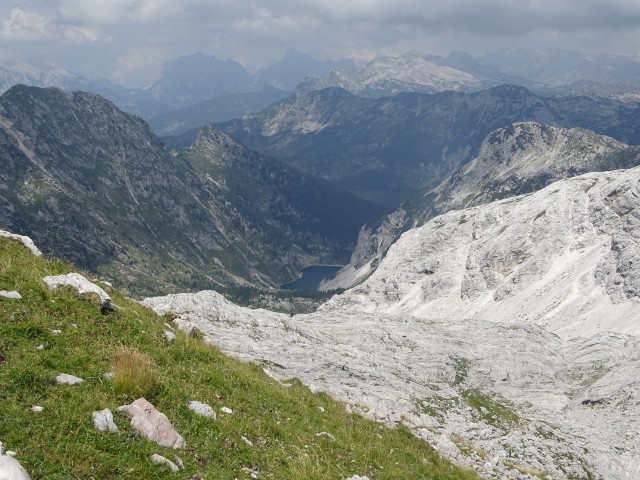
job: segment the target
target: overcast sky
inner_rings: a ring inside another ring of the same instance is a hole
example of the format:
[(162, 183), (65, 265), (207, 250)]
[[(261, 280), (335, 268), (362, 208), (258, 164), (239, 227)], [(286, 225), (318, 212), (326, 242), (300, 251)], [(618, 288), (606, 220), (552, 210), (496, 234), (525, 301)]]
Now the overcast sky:
[(378, 54), (399, 54), (414, 49), (427, 53), (446, 54), (454, 50), (463, 50), (476, 54), (517, 46), (545, 47), (558, 46), (596, 53), (640, 54), (640, 0), (260, 0), (0, 0), (0, 58), (54, 63), (74, 72), (92, 78), (108, 78), (134, 87), (149, 83), (164, 61), (183, 54), (201, 51), (221, 59), (232, 58), (251, 68), (260, 66), (294, 48), (320, 58), (371, 58)]

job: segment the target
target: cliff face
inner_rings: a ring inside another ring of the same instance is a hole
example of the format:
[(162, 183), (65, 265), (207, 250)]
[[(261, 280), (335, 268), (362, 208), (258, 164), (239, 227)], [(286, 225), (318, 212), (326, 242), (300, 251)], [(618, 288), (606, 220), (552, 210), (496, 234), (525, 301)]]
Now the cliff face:
[(160, 312), (171, 311), (191, 320), (225, 350), (244, 358), (262, 361), (275, 376), (302, 378), (304, 382), (342, 397), (370, 416), (389, 422), (405, 421), (413, 431), (459, 462), (500, 478), (517, 478), (512, 467), (556, 478), (593, 478), (624, 479), (637, 474), (640, 439), (640, 356), (640, 292), (638, 288), (640, 249), (636, 241), (640, 234), (640, 168), (590, 174), (553, 183), (537, 192), (445, 214), (403, 234), (370, 277), (359, 286), (333, 298), (313, 314), (290, 317), (233, 306), (212, 292), (147, 299), (145, 303)]
[[(0, 225), (32, 237), (47, 253), (53, 253), (85, 268), (115, 279), (135, 294), (243, 285), (272, 286), (294, 277), (301, 265), (311, 261), (344, 259), (360, 224), (376, 212), (370, 204), (237, 145), (232, 139), (208, 129), (199, 136), (199, 144), (184, 152), (168, 152), (143, 120), (125, 113), (95, 94), (15, 86), (0, 98)], [(342, 223), (335, 227), (324, 221), (324, 230), (318, 226), (324, 218), (317, 208), (328, 197)], [(302, 189), (313, 194), (308, 203), (300, 198)], [(211, 171), (217, 164), (219, 178)]]

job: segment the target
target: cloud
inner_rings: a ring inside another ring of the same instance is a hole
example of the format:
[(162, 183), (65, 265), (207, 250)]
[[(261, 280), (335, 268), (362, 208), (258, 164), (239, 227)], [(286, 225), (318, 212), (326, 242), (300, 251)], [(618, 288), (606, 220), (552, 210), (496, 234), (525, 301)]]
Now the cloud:
[(53, 32), (54, 28), (51, 19), (46, 16), (24, 10), (18, 7), (14, 7), (10, 12), (9, 17), (1, 23), (0, 32), (0, 37), (10, 40), (32, 40), (45, 39), (54, 36)]
[(101, 37), (100, 32), (94, 28), (63, 24), (58, 24), (53, 16), (29, 11), (19, 7), (14, 7), (10, 12), (8, 18), (0, 23), (0, 38), (11, 41), (18, 42), (34, 42), (43, 40), (58, 39), (64, 40), (73, 43), (90, 43), (97, 42)]

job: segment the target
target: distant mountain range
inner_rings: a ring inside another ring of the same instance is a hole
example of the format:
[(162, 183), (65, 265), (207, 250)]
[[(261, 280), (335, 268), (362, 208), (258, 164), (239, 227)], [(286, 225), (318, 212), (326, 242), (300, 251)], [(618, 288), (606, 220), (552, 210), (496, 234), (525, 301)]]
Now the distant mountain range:
[[(359, 95), (376, 98), (406, 92), (434, 93), (449, 90), (468, 92), (506, 83), (520, 85), (539, 92), (574, 93), (580, 90), (599, 96), (610, 96), (614, 94), (611, 90), (612, 86), (637, 93), (640, 88), (640, 63), (631, 57), (600, 54), (589, 54), (568, 50), (559, 50), (544, 52), (528, 48), (513, 48), (476, 57), (464, 52), (454, 52), (445, 57), (412, 52), (399, 56), (379, 56), (357, 70), (341, 69), (333, 70), (326, 76), (307, 79), (300, 84), (299, 89), (306, 92), (329, 87), (339, 87)], [(603, 89), (597, 87), (610, 86)]]
[(247, 146), (275, 157), (303, 170), (323, 177), (340, 187), (366, 198), (394, 208), (419, 189), (436, 185), (475, 157), (484, 139), (491, 131), (519, 121), (534, 121), (555, 126), (587, 128), (630, 144), (640, 144), (640, 103), (618, 101), (580, 96), (544, 97), (519, 86), (504, 85), (476, 92), (447, 92), (428, 94), (405, 92), (390, 97), (366, 98), (354, 95), (341, 88), (330, 88), (309, 92), (298, 92), (288, 98), (279, 101), (262, 111), (237, 120), (219, 125), (221, 129)]
[(0, 96), (0, 226), (34, 237), (46, 252), (55, 254), (89, 270), (114, 279), (133, 293), (245, 286), (272, 287), (296, 277), (302, 266), (315, 262), (345, 262), (356, 240), (358, 226), (381, 211), (376, 206), (274, 160), (251, 151), (210, 127), (201, 130), (190, 148), (169, 152), (142, 119), (120, 111), (114, 104), (92, 93), (70, 93), (59, 89), (15, 86)]
[(220, 110), (214, 116), (214, 121), (229, 120), (266, 106), (265, 100), (272, 98), (276, 91), (291, 91), (305, 77), (323, 75), (335, 68), (354, 68), (352, 60), (319, 60), (296, 51), (290, 51), (280, 60), (270, 64), (252, 74), (238, 62), (231, 60), (219, 60), (212, 55), (198, 53), (182, 56), (165, 64), (159, 77), (148, 88), (130, 89), (114, 84), (107, 80), (92, 80), (70, 73), (59, 67), (47, 65), (37, 65), (26, 62), (0, 62), (0, 94), (15, 84), (44, 87), (55, 86), (71, 91), (79, 90), (97, 93), (112, 101), (125, 111), (149, 118), (209, 100), (219, 99)]

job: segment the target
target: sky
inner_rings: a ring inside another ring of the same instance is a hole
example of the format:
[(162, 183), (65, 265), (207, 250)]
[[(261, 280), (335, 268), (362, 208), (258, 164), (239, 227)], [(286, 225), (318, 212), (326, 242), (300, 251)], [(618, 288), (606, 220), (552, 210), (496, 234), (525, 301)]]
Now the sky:
[(640, 0), (247, 0), (0, 0), (0, 59), (54, 64), (89, 78), (106, 78), (133, 88), (150, 84), (159, 73), (163, 63), (180, 55), (198, 52), (236, 60), (250, 69), (258, 68), (294, 49), (319, 58), (355, 58), (367, 60), (379, 55), (400, 54), (413, 50), (442, 55), (461, 49), (476, 55), (517, 46), (538, 48), (563, 47), (587, 52), (632, 55), (640, 55)]

